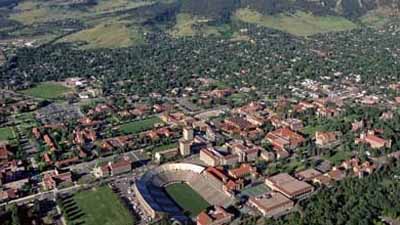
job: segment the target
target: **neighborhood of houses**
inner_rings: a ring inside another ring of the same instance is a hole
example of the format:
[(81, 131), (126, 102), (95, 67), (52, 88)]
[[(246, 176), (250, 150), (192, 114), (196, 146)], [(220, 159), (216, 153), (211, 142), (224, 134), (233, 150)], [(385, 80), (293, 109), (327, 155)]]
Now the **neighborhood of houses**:
[[(0, 101), (1, 129), (9, 129), (14, 136), (0, 142), (0, 201), (4, 204), (51, 191), (56, 192), (70, 188), (107, 182), (124, 174), (133, 174), (137, 179), (164, 164), (179, 163), (200, 166), (204, 169), (195, 176), (198, 180), (207, 179), (206, 184), (187, 178), (189, 170), (179, 168), (175, 172), (167, 171), (165, 182), (172, 180), (185, 181), (209, 203), (216, 203), (190, 219), (201, 225), (216, 225), (229, 224), (238, 219), (238, 215), (228, 210), (231, 205), (240, 213), (267, 217), (278, 217), (296, 210), (296, 204), (322, 189), (327, 188), (348, 177), (362, 178), (371, 174), (382, 166), (400, 158), (400, 152), (396, 151), (398, 145), (393, 135), (383, 126), (374, 126), (378, 122), (382, 124), (399, 116), (396, 110), (400, 102), (400, 97), (386, 98), (365, 93), (354, 83), (347, 81), (335, 86), (324, 85), (314, 81), (306, 81), (290, 93), (297, 97), (280, 96), (273, 100), (257, 98), (239, 105), (229, 104), (223, 100), (243, 92), (230, 88), (216, 88), (198, 93), (194, 99), (194, 88), (173, 91), (170, 96), (161, 96), (155, 92), (149, 97), (152, 101), (135, 96), (122, 96), (122, 103), (111, 97), (104, 97), (97, 87), (93, 87), (88, 80), (73, 78), (65, 80), (64, 84), (76, 89), (77, 102), (69, 103), (56, 101), (44, 103), (40, 100), (13, 91), (2, 91)], [(138, 187), (132, 199), (135, 209), (142, 220), (147, 222), (159, 220), (162, 211), (155, 210)], [(378, 118), (372, 118), (366, 115), (351, 115), (348, 110), (351, 105), (379, 110)], [(219, 202), (206, 194), (211, 189), (225, 201)], [(202, 79), (204, 86), (215, 81)], [(394, 85), (389, 88), (400, 89), (400, 85)]]

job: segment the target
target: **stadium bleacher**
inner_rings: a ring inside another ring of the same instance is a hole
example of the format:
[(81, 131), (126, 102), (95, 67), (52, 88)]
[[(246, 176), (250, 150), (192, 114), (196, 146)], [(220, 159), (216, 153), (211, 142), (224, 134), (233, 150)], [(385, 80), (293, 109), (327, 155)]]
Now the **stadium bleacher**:
[(173, 163), (169, 164), (165, 164), (153, 170), (147, 172), (136, 184), (137, 194), (141, 194), (141, 204), (148, 210), (153, 210), (148, 214), (156, 215), (160, 213), (168, 213), (173, 218), (184, 223), (190, 218), (187, 218), (179, 207), (170, 196), (166, 193), (165, 188), (167, 185), (178, 182), (183, 182), (188, 184), (191, 188), (197, 192), (207, 201), (211, 204), (224, 206), (230, 203), (232, 199), (223, 191), (221, 187), (209, 181), (206, 176), (206, 173), (202, 173), (205, 168), (198, 165), (186, 163)]

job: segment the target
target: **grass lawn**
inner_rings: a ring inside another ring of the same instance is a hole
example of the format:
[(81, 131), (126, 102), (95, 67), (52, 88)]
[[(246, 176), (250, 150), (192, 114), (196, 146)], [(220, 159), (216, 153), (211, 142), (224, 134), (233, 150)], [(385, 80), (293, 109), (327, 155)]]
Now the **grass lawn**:
[(154, 2), (152, 1), (140, 1), (120, 0), (115, 0), (111, 1), (107, 0), (98, 0), (95, 5), (89, 9), (89, 12), (101, 13), (110, 12), (114, 12), (120, 10), (133, 9), (142, 6), (154, 4)]
[(292, 173), (296, 171), (299, 171), (305, 169), (305, 167), (304, 163), (297, 159), (290, 159), (283, 161), (279, 161), (268, 164), (266, 171), (269, 174), (274, 174), (280, 172)]
[(143, 6), (148, 5), (154, 4), (156, 1), (141, 1), (119, 0), (100, 0), (95, 2), (98, 3), (88, 7), (83, 10), (79, 10), (69, 7), (60, 7), (57, 2), (51, 1), (45, 1), (27, 0), (19, 3), (17, 7), (18, 11), (12, 14), (11, 14), (10, 18), (26, 25), (57, 20), (61, 20), (71, 18), (77, 19), (81, 19), (85, 22), (89, 22), (93, 20), (93, 17), (106, 13), (119, 12), (117, 11), (132, 9)]
[(244, 104), (246, 102), (246, 98), (248, 97), (246, 94), (242, 93), (235, 93), (228, 97), (228, 99), (232, 101), (234, 104), (238, 106)]
[(383, 11), (380, 12), (376, 11), (370, 11), (365, 15), (361, 17), (361, 22), (366, 25), (370, 27), (380, 28), (381, 27), (388, 23), (390, 20), (390, 12), (386, 12), (386, 13)]
[[(220, 35), (220, 31), (224, 31), (224, 27), (207, 25), (207, 19), (194, 16), (190, 14), (184, 13), (179, 13), (176, 18), (176, 25), (168, 32), (174, 37), (181, 37), (199, 35), (203, 35), (207, 36), (212, 35)], [(196, 25), (200, 25), (202, 26), (198, 26), (195, 30), (194, 26)]]
[(197, 216), (201, 211), (209, 207), (210, 206), (208, 202), (203, 199), (198, 193), (194, 191), (191, 187), (184, 183), (175, 183), (177, 184), (172, 184), (166, 187), (167, 192), (175, 201), (182, 209), (187, 210), (190, 214), (191, 217)]
[(170, 32), (174, 37), (187, 36), (191, 36), (195, 35), (195, 31), (193, 29), (193, 25), (196, 24), (196, 19), (191, 16), (190, 14), (180, 13), (179, 15), (178, 13), (176, 20), (176, 25), (172, 28), (174, 29)]
[(73, 198), (77, 204), (79, 208), (84, 214), (81, 220), (86, 221), (81, 225), (130, 225), (134, 224), (134, 220), (132, 216), (128, 210), (124, 206), (119, 199), (116, 194), (114, 194), (110, 188), (106, 186), (102, 186), (93, 191), (89, 191), (81, 192), (77, 193)]
[(324, 127), (322, 125), (320, 126), (316, 125), (318, 126), (308, 126), (304, 127), (303, 131), (301, 132), (305, 134), (306, 134), (310, 136), (314, 136), (317, 131), (325, 131)]
[(123, 133), (128, 134), (134, 134), (139, 133), (143, 131), (148, 130), (153, 128), (154, 124), (161, 123), (163, 122), (157, 117), (151, 117), (146, 119), (130, 122), (126, 123), (122, 125), (121, 125), (120, 129)]
[[(30, 36), (29, 32), (35, 32), (30, 25), (56, 21), (57, 20), (74, 19), (78, 20), (89, 28), (67, 36), (58, 41), (62, 42), (79, 41), (84, 41), (89, 44), (82, 46), (82, 48), (105, 48), (124, 47), (136, 44), (140, 44), (144, 41), (143, 36), (143, 32), (138, 31), (132, 20), (123, 21), (122, 13), (140, 7), (157, 3), (156, 1), (138, 0), (98, 0), (95, 4), (88, 6), (83, 10), (73, 7), (65, 7), (54, 1), (47, 1), (27, 0), (19, 3), (15, 11), (10, 14), (9, 19), (15, 20), (23, 24), (28, 26), (15, 32), (19, 33), (23, 36)], [(52, 34), (59, 29), (50, 29), (53, 31), (44, 33), (43, 41), (49, 41), (60, 35), (63, 31), (59, 34)]]
[(13, 128), (9, 127), (3, 127), (5, 128), (0, 128), (0, 141), (8, 141), (6, 140), (14, 139), (16, 136), (14, 131)]
[(72, 90), (71, 89), (67, 87), (60, 84), (54, 83), (41, 83), (31, 88), (23, 90), (21, 92), (27, 95), (28, 95), (39, 98), (48, 99), (55, 99), (59, 98), (63, 96), (68, 92)]
[(325, 159), (330, 161), (331, 162), (335, 165), (336, 165), (342, 162), (343, 161), (351, 158), (353, 154), (351, 152), (345, 151), (336, 151), (332, 156), (328, 157), (324, 157)]
[(155, 153), (161, 151), (169, 149), (176, 148), (178, 147), (178, 143), (171, 143), (169, 144), (161, 145), (153, 148), (152, 147), (151, 152)]
[(299, 171), (303, 169), (304, 169), (304, 163), (301, 162), (301, 161), (294, 159), (289, 162), (284, 164), (282, 169), (286, 172), (291, 173), (294, 171)]
[(350, 21), (342, 17), (330, 16), (316, 16), (305, 12), (299, 11), (293, 14), (282, 14), (271, 16), (266, 16), (253, 10), (247, 9), (241, 9), (236, 12), (235, 17), (239, 20), (250, 23), (252, 23), (271, 28), (287, 32), (295, 35), (302, 36), (307, 36), (322, 33), (328, 32), (349, 30), (353, 29), (357, 27), (357, 25)]

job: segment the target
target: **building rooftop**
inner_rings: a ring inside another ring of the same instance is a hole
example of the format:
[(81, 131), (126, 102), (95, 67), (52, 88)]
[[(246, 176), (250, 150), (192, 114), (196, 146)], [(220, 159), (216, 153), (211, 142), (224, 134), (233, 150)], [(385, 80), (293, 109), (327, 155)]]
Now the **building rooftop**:
[(322, 173), (312, 168), (301, 171), (295, 174), (295, 177), (299, 179), (300, 180), (305, 181), (309, 181), (315, 178), (316, 177), (320, 176)]
[(203, 225), (222, 224), (229, 223), (233, 217), (233, 215), (229, 213), (224, 209), (221, 207), (215, 206), (213, 210), (205, 211), (201, 212), (197, 217), (197, 224), (199, 225)]
[[(260, 210), (265, 212), (265, 214), (274, 210), (278, 209), (283, 206), (289, 204), (293, 204), (293, 201), (278, 192), (270, 192), (258, 197), (252, 197), (248, 200)], [(272, 216), (274, 215), (269, 215)]]
[(271, 188), (281, 192), (285, 195), (289, 197), (294, 197), (298, 195), (304, 194), (313, 190), (312, 186), (302, 181), (298, 180), (286, 173), (282, 173), (268, 178), (266, 178), (266, 184), (271, 187)]

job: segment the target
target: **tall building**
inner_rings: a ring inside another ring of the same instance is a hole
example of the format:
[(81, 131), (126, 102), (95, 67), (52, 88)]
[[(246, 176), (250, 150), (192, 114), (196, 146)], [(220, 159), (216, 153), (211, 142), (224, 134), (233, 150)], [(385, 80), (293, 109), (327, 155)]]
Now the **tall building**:
[(191, 146), (193, 142), (193, 128), (189, 127), (185, 127), (184, 129), (183, 127), (183, 139), (182, 137), (179, 141), (179, 150), (181, 155), (185, 157), (185, 156), (189, 156), (191, 153)]
[(180, 139), (179, 142), (179, 150), (181, 155), (185, 157), (185, 156), (189, 156), (191, 153), (191, 146), (192, 142), (193, 141), (189, 140)]
[(183, 139), (189, 141), (189, 140), (193, 140), (193, 129), (189, 127), (185, 127), (184, 129), (183, 127)]

